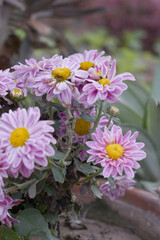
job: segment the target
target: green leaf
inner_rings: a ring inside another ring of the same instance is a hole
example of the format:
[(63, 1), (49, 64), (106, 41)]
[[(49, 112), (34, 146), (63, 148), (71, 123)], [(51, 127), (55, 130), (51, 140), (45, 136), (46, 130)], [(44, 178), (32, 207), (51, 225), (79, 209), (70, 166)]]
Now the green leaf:
[(53, 159), (58, 160), (63, 159), (65, 154), (59, 151), (54, 147), (55, 153), (53, 157)]
[(139, 133), (137, 138), (137, 142), (143, 142), (145, 145), (143, 149), (146, 153), (146, 158), (139, 162), (144, 172), (143, 179), (144, 180), (152, 181), (156, 181), (160, 180), (160, 165), (158, 159), (158, 157), (153, 140), (149, 134), (144, 130), (140, 128), (132, 126), (133, 125), (121, 125), (122, 128), (124, 132), (130, 130), (133, 132), (138, 131)]
[(80, 164), (80, 169), (83, 173), (87, 174), (91, 174), (95, 172), (95, 171), (94, 167), (86, 163), (85, 163), (81, 165)]
[(48, 196), (55, 196), (56, 195), (55, 188), (54, 190), (53, 185), (45, 185), (45, 189), (44, 187), (46, 194), (47, 192)]
[(111, 186), (115, 186), (115, 184), (114, 179), (110, 176), (108, 179), (109, 182)]
[(143, 119), (145, 112), (145, 106), (149, 95), (145, 88), (143, 87), (139, 84), (135, 82), (127, 82), (128, 88), (120, 97), (121, 102), (120, 103), (112, 104), (115, 106), (119, 108), (120, 112), (119, 117), (121, 120), (123, 122), (137, 126), (142, 126), (143, 124)]
[(43, 189), (45, 185), (46, 179), (44, 179), (40, 181), (36, 184), (36, 191), (38, 195)]
[(137, 114), (143, 117), (144, 113), (144, 108), (147, 100), (149, 96), (149, 94), (144, 87), (140, 84), (136, 82), (133, 82), (127, 81), (128, 88), (120, 97), (121, 101), (127, 105), (129, 107), (137, 112)]
[(91, 189), (95, 197), (97, 197), (101, 199), (103, 195), (95, 185), (91, 185)]
[(160, 160), (160, 105), (157, 105), (154, 99), (150, 98), (147, 103), (146, 108), (146, 116), (145, 118), (144, 125), (148, 132), (151, 136), (153, 139), (154, 144), (157, 150), (159, 158)]
[(160, 61), (159, 61), (154, 77), (153, 82), (152, 80), (151, 92), (151, 96), (156, 100), (160, 102)]
[(119, 113), (118, 117), (121, 121), (121, 122), (135, 125), (136, 126), (142, 126), (143, 124), (143, 118), (139, 115), (132, 109), (123, 103), (122, 102), (120, 103), (112, 104), (115, 106), (120, 110), (120, 115)]
[(91, 174), (97, 170), (99, 170), (99, 167), (95, 166), (92, 166), (86, 163), (82, 164), (82, 161), (81, 161), (77, 159), (75, 159), (75, 164), (76, 168), (79, 172), (83, 172), (85, 174)]
[(95, 117), (91, 116), (87, 113), (81, 113), (80, 118), (81, 118), (86, 121), (89, 122), (94, 122), (95, 121)]
[(63, 184), (65, 179), (66, 173), (66, 169), (64, 168), (60, 168), (59, 166), (55, 165), (51, 167), (52, 173), (54, 177), (55, 181)]
[(2, 233), (2, 235), (0, 234), (1, 237), (0, 238), (2, 240), (21, 240), (19, 236), (18, 236), (16, 232), (15, 232), (10, 228), (5, 226), (1, 227), (3, 226), (1, 224), (0, 228), (1, 226), (0, 233)]
[(24, 189), (28, 187), (32, 184), (36, 182), (38, 180), (34, 179), (32, 179), (27, 181), (23, 183), (20, 183), (22, 184), (16, 183), (14, 182), (13, 184), (19, 188), (22, 189)]
[(50, 213), (48, 212), (44, 214), (44, 216), (47, 222), (51, 224), (56, 224), (54, 223), (58, 222), (59, 218), (58, 214), (54, 213)]
[(140, 181), (140, 184), (146, 189), (154, 193), (155, 193), (154, 189), (160, 186), (160, 181), (158, 182), (154, 182), (144, 181)]
[[(22, 237), (29, 236), (29, 237), (33, 236), (37, 236), (41, 237), (41, 240), (53, 240), (52, 234), (51, 233), (48, 227), (48, 225), (44, 218), (41, 214), (39, 210), (37, 209), (32, 208), (28, 208), (21, 212), (21, 214), (16, 218), (21, 222), (19, 223), (15, 223), (14, 226), (17, 233)], [(11, 237), (10, 239), (12, 239)]]

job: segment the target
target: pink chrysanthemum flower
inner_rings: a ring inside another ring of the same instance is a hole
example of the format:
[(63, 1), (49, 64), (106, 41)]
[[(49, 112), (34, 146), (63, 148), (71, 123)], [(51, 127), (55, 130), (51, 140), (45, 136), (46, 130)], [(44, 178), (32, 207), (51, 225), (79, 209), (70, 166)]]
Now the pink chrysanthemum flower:
[(51, 134), (54, 130), (54, 128), (50, 126), (54, 121), (40, 120), (40, 112), (39, 108), (35, 107), (36, 108), (29, 108), (27, 112), (26, 109), (22, 109), (18, 108), (17, 111), (11, 111), (11, 110), (7, 113), (2, 114), (0, 121), (0, 144), (1, 148), (7, 156), (6, 160), (10, 166), (9, 167), (8, 172), (12, 174), (17, 177), (19, 172), (25, 177), (29, 177), (32, 172), (37, 165), (43, 166), (47, 166), (48, 162), (46, 156), (51, 156), (55, 154), (54, 149), (50, 145), (50, 143), (56, 144), (56, 141)]
[(47, 58), (43, 57), (42, 58), (39, 62), (39, 63), (41, 66), (43, 70), (48, 69), (52, 70), (52, 69), (54, 65), (58, 65), (61, 60), (62, 62), (63, 58), (61, 55), (56, 54), (54, 55), (50, 58), (46, 59)]
[(23, 92), (25, 97), (27, 94), (27, 89), (30, 79), (34, 79), (39, 71), (43, 69), (43, 65), (45, 65), (41, 62), (38, 62), (34, 59), (32, 58), (28, 60), (26, 58), (25, 62), (26, 64), (19, 63), (19, 65), (15, 65), (11, 68), (14, 69), (14, 72), (12, 72), (12, 78), (15, 83), (15, 88), (17, 89), (21, 89)]
[(7, 169), (8, 171), (9, 165), (9, 164), (6, 159), (7, 159), (7, 157), (1, 150), (0, 155), (0, 186), (4, 186), (3, 178), (8, 178)]
[(32, 93), (35, 93), (35, 95), (40, 96), (45, 94), (46, 92), (47, 96), (46, 97), (48, 101), (52, 100), (52, 99), (57, 97), (61, 101), (64, 106), (70, 105), (73, 97), (76, 98), (79, 96), (79, 92), (74, 83), (71, 82), (76, 70), (79, 68), (79, 64), (75, 62), (71, 61), (67, 58), (66, 58), (56, 63), (58, 64), (53, 64), (52, 69), (47, 69), (39, 73), (35, 79), (33, 83)]
[(140, 166), (138, 162), (146, 157), (146, 153), (140, 149), (144, 147), (144, 143), (140, 142), (136, 142), (136, 138), (139, 132), (135, 132), (131, 137), (131, 131), (128, 131), (123, 137), (122, 130), (119, 126), (114, 125), (109, 131), (105, 126), (104, 131), (97, 129), (96, 133), (93, 133), (92, 136), (93, 141), (89, 141), (85, 144), (92, 149), (86, 151), (91, 155), (88, 160), (88, 162), (94, 162), (95, 165), (100, 163), (103, 168), (103, 174), (106, 179), (110, 176), (115, 177), (117, 174), (122, 175), (124, 170), (126, 175), (132, 178), (134, 177), (134, 173), (133, 169), (138, 169)]
[(80, 64), (80, 69), (86, 71), (88, 71), (90, 68), (94, 68), (96, 64), (97, 65), (99, 66), (100, 65), (104, 62), (108, 60), (108, 61), (112, 58), (109, 56), (103, 56), (105, 52), (104, 51), (100, 52), (99, 52), (96, 50), (93, 49), (88, 51), (86, 50), (82, 53), (77, 53), (70, 56), (70, 59), (72, 59), (76, 61)]
[(133, 187), (133, 185), (137, 184), (135, 183), (137, 182), (132, 179), (126, 176), (120, 176), (122, 177), (117, 177), (114, 179), (114, 183), (112, 186), (108, 181), (100, 186), (100, 190), (103, 194), (104, 195), (108, 197), (112, 200), (121, 196), (123, 196), (125, 195), (125, 191), (128, 190), (132, 189)]
[(4, 193), (2, 187), (0, 185), (0, 198), (2, 202), (4, 199)]
[(88, 77), (87, 82), (85, 85), (82, 90), (82, 93), (79, 98), (79, 102), (82, 103), (86, 103), (86, 102), (90, 105), (92, 105), (99, 99), (108, 101), (110, 103), (118, 102), (119, 100), (117, 97), (121, 95), (123, 91), (127, 89), (127, 85), (122, 81), (127, 80), (135, 81), (135, 79), (133, 75), (127, 72), (119, 75), (115, 76), (116, 72), (116, 60), (113, 60), (112, 65), (110, 61), (106, 61), (101, 67), (95, 66), (95, 68), (94, 69), (90, 69), (89, 74), (89, 79)]
[(38, 62), (34, 59), (32, 58), (28, 60), (26, 58), (25, 62), (26, 64), (19, 63), (19, 65), (15, 65), (11, 68), (14, 69), (14, 72), (12, 72), (12, 77), (13, 79), (18, 81), (20, 79), (25, 83), (26, 83), (29, 77), (33, 77), (34, 78), (39, 71), (42, 70), (43, 70), (43, 66), (42, 62)]
[(69, 59), (73, 60), (79, 63), (80, 66), (79, 71), (77, 71), (73, 78), (73, 82), (75, 82), (80, 88), (79, 84), (80, 85), (89, 78), (89, 71), (92, 67), (93, 70), (95, 66), (100, 66), (106, 61), (110, 61), (111, 57), (109, 56), (103, 56), (105, 52), (104, 51), (100, 52), (99, 52), (96, 50), (93, 49), (88, 51), (86, 50), (82, 53), (77, 53), (70, 56), (69, 55)]
[(48, 69), (52, 69), (52, 66), (62, 60), (62, 56), (60, 56), (56, 54), (51, 58), (47, 59), (43, 57), (39, 62), (32, 58), (28, 60), (26, 58), (25, 62), (26, 64), (19, 63), (19, 65), (16, 65), (11, 68), (14, 69), (14, 72), (12, 72), (12, 78), (15, 83), (15, 88), (17, 89), (21, 89), (23, 92), (25, 97), (27, 94), (27, 87), (30, 88), (32, 88), (33, 84), (38, 73), (43, 71), (44, 70)]
[(3, 71), (1, 69), (0, 72), (0, 96), (5, 97), (7, 95), (7, 91), (10, 90), (12, 90), (14, 87), (12, 83), (12, 79), (11, 74), (9, 71), (9, 69), (7, 69)]
[(6, 224), (9, 227), (11, 227), (11, 223), (14, 222), (14, 223), (18, 223), (19, 221), (11, 217), (8, 211), (10, 208), (11, 210), (13, 206), (18, 204), (22, 201), (20, 200), (14, 200), (10, 197), (8, 196), (4, 196), (4, 199), (0, 199), (0, 221), (2, 224)]
[[(79, 143), (80, 145), (85, 143), (88, 139), (90, 135), (89, 131), (93, 129), (94, 126), (94, 122), (88, 122), (81, 118), (81, 112), (77, 110), (77, 111), (72, 112), (72, 116), (76, 119), (73, 136), (73, 143)], [(60, 125), (59, 130), (56, 131), (57, 136), (64, 137), (66, 136), (67, 126), (67, 122), (66, 111), (59, 113), (59, 115), (60, 121), (59, 119)], [(97, 127), (97, 128), (101, 128), (107, 125), (108, 121), (108, 119), (104, 116), (102, 116)], [(79, 158), (83, 161), (84, 161), (86, 156), (88, 156), (88, 155), (85, 148), (82, 151), (78, 153)], [(90, 116), (94, 117), (96, 114), (95, 108), (90, 109), (92, 110), (85, 112), (88, 113)], [(112, 121), (110, 124), (111, 127), (112, 123)]]

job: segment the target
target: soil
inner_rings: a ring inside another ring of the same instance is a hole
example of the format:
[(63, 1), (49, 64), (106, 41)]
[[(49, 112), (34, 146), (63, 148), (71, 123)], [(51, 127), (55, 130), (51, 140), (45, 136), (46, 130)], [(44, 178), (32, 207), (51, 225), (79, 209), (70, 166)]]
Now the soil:
[(73, 227), (69, 228), (63, 224), (61, 226), (61, 233), (63, 237), (62, 239), (67, 240), (123, 240), (143, 240), (137, 236), (136, 235), (132, 230), (133, 229), (126, 228), (122, 228), (117, 226), (113, 226), (108, 224), (103, 223), (99, 221), (94, 221), (86, 219), (87, 220), (82, 220), (82, 227), (78, 229), (78, 227)]
[[(125, 199), (121, 198), (114, 201), (111, 201), (106, 198), (104, 200), (95, 201), (93, 195), (87, 194), (79, 196), (79, 191), (77, 191), (76, 194), (81, 203), (85, 203), (83, 209), (79, 218), (79, 222), (75, 221), (72, 219), (61, 219), (60, 225), (60, 230), (61, 240), (127, 240), (156, 240), (160, 239), (160, 199), (147, 193), (142, 191), (138, 192), (136, 190), (136, 195), (132, 190), (132, 194), (126, 195)], [(40, 238), (32, 238), (32, 240), (40, 240)]]
[(81, 222), (78, 224), (73, 221), (69, 224), (65, 224), (65, 221), (62, 220), (60, 224), (60, 229), (61, 235), (63, 240), (124, 240), (155, 240), (160, 239), (160, 218), (153, 213), (149, 211), (144, 211), (134, 206), (129, 205), (118, 199), (118, 205), (115, 200), (112, 206), (101, 200), (84, 206), (83, 211), (80, 218)]

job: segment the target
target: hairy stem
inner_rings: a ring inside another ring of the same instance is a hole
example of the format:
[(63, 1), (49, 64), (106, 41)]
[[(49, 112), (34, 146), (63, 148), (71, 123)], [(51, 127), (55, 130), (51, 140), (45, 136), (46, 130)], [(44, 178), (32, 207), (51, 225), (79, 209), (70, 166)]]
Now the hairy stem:
[(75, 184), (81, 184), (87, 182), (95, 177), (100, 174), (103, 170), (101, 167), (100, 169), (96, 171), (96, 172), (89, 176), (85, 178), (74, 183)]
[(113, 117), (113, 116), (110, 115), (109, 120), (107, 125), (107, 129), (108, 128), (111, 121)]
[(61, 161), (65, 162), (67, 159), (71, 151), (72, 147), (73, 131), (73, 121), (71, 125), (71, 123), (72, 115), (71, 116), (70, 106), (66, 108), (67, 124), (66, 128), (67, 128), (68, 143), (67, 144), (67, 150), (64, 157)]
[(95, 131), (97, 127), (99, 122), (102, 115), (103, 103), (103, 101), (101, 101), (100, 107), (98, 113), (97, 118), (96, 118), (92, 132), (96, 132)]
[(85, 143), (84, 143), (76, 149), (71, 155), (72, 156), (69, 156), (67, 160), (69, 161), (70, 160), (76, 156), (81, 150), (83, 150)]

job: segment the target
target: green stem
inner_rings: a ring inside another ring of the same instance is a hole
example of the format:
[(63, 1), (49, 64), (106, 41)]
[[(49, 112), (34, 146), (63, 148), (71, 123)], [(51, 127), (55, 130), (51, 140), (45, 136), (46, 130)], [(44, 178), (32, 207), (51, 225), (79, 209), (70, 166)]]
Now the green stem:
[(107, 129), (108, 128), (111, 121), (113, 117), (113, 116), (110, 115), (109, 120), (107, 125)]
[(53, 120), (53, 115), (52, 106), (49, 106), (48, 111), (49, 109), (49, 116), (50, 120)]
[(20, 108), (24, 108), (24, 104), (22, 100), (18, 100), (20, 101), (17, 101), (18, 105)]
[[(39, 181), (38, 180), (34, 178), (35, 179), (32, 179), (26, 182), (21, 184), (17, 184), (16, 186), (13, 186), (9, 188), (4, 189), (5, 193), (8, 193), (19, 189), (22, 190), (28, 187), (34, 183), (38, 182)], [(43, 177), (39, 180), (40, 181), (44, 179), (49, 176), (48, 172), (46, 172)]]
[(37, 181), (37, 179), (33, 179), (26, 182), (27, 183), (17, 184), (17, 186), (13, 186), (9, 188), (4, 189), (6, 193), (7, 193), (20, 189), (22, 189), (20, 190), (24, 189), (32, 184)]
[(72, 127), (73, 129), (73, 122), (72, 120), (72, 125), (70, 121), (72, 117), (72, 115), (70, 110), (70, 106), (66, 108), (66, 114), (68, 123), (67, 124), (67, 133), (68, 139), (67, 150), (63, 159), (62, 160), (64, 163), (68, 157), (70, 153), (72, 148), (73, 131)]
[(39, 167), (38, 170), (42, 171), (50, 169), (50, 167), (48, 166), (44, 167)]
[(103, 101), (101, 101), (101, 103), (97, 117), (95, 121), (94, 126), (92, 132), (95, 132), (96, 129), (100, 120), (102, 112), (103, 106)]
[(66, 114), (67, 120), (70, 120), (72, 117), (70, 109), (70, 107), (69, 105), (66, 109)]
[(85, 178), (74, 183), (75, 184), (79, 184), (87, 182), (98, 175), (104, 170), (102, 168), (100, 169), (91, 175)]
[(82, 149), (83, 151), (83, 148), (85, 144), (86, 143), (83, 144), (75, 150), (67, 160), (69, 161), (70, 160), (76, 156)]

